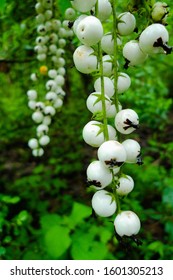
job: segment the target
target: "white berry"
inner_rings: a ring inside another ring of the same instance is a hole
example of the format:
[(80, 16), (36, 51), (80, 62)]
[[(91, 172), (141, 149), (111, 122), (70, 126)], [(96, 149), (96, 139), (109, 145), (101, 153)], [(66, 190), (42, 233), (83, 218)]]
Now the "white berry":
[(114, 221), (115, 230), (119, 236), (130, 236), (135, 235), (139, 232), (141, 225), (140, 221), (138, 217), (134, 212), (130, 211), (122, 211), (121, 213), (117, 215)]
[(99, 189), (104, 188), (109, 185), (112, 181), (112, 174), (109, 169), (105, 167), (105, 166), (102, 162), (97, 160), (98, 161), (93, 161), (88, 167), (86, 172), (87, 174), (87, 179), (88, 183), (94, 185), (96, 189)]
[(98, 152), (98, 159), (104, 163), (108, 168), (120, 167), (126, 160), (126, 153), (125, 149), (122, 144), (117, 141), (111, 140), (105, 142), (99, 147)]
[(108, 192), (104, 190), (100, 190), (95, 193), (92, 198), (92, 207), (96, 214), (102, 217), (108, 217), (112, 216), (115, 212), (117, 207), (116, 204), (115, 200), (112, 199), (112, 197), (109, 192)]
[(119, 111), (116, 116), (115, 119), (115, 126), (118, 131), (123, 134), (127, 134), (131, 133), (136, 129), (139, 127), (139, 118), (137, 114), (134, 110), (130, 109), (124, 109), (120, 111)]

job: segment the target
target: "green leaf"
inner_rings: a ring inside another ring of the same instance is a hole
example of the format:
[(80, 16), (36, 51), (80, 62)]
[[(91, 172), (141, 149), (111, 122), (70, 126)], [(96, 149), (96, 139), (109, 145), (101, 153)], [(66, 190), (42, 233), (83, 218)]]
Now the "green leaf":
[(69, 0), (65, 0), (61, 1), (58, 0), (57, 2), (57, 6), (59, 7), (62, 14), (64, 14), (65, 10), (70, 7), (71, 7), (71, 5)]
[(107, 249), (105, 245), (106, 244), (99, 241), (96, 241), (94, 240), (95, 236), (90, 234), (91, 233), (81, 233), (81, 231), (78, 235), (78, 237), (73, 242), (71, 250), (71, 254), (74, 260), (101, 260), (106, 258), (107, 253)]
[(3, 195), (5, 196), (2, 196), (1, 201), (6, 202), (4, 203), (14, 204), (18, 203), (20, 201), (20, 197), (17, 196), (13, 197), (7, 195)]
[(6, 249), (5, 248), (1, 246), (0, 249), (0, 256), (1, 256), (5, 255), (6, 251)]
[(6, 0), (0, 0), (0, 12), (4, 10), (6, 4)]
[(45, 240), (45, 248), (48, 254), (55, 259), (59, 258), (62, 254), (64, 254), (69, 247), (71, 243), (71, 240), (69, 236), (69, 230), (66, 228), (62, 226), (56, 226), (52, 227), (46, 232), (44, 240)]
[(43, 230), (46, 231), (48, 230), (52, 227), (60, 224), (62, 220), (61, 217), (56, 214), (49, 214), (42, 216), (40, 220), (40, 223)]
[(70, 217), (69, 217), (71, 221), (73, 227), (75, 226), (91, 215), (91, 208), (83, 204), (77, 202), (76, 201), (73, 205), (72, 211)]
[(158, 241), (155, 241), (153, 242), (148, 245), (148, 249), (155, 252), (160, 254), (161, 258), (164, 254), (164, 244), (162, 242)]

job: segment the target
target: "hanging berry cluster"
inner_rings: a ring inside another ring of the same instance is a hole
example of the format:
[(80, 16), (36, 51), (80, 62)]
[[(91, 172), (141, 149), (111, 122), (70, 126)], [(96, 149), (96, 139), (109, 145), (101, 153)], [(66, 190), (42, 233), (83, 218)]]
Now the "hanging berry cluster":
[[(142, 164), (140, 144), (132, 137), (128, 138), (127, 136), (139, 128), (139, 118), (136, 112), (130, 108), (123, 108), (119, 101), (121, 94), (128, 90), (131, 84), (131, 80), (129, 76), (126, 72), (129, 67), (133, 67), (144, 63), (150, 55), (160, 53), (167, 54), (171, 53), (172, 48), (167, 45), (169, 38), (168, 32), (165, 27), (165, 23), (168, 12), (167, 5), (161, 2), (156, 2), (151, 10), (151, 19), (149, 24), (140, 34), (136, 35), (137, 39), (129, 41), (123, 44), (122, 39), (136, 31), (136, 19), (132, 12), (127, 11), (117, 15), (115, 4), (116, 0), (72, 0), (72, 7), (78, 12), (78, 16), (73, 23), (73, 31), (79, 40), (80, 44), (74, 52), (73, 59), (76, 69), (83, 74), (91, 74), (94, 78), (94, 91), (90, 93), (86, 101), (86, 105), (88, 109), (92, 114), (91, 119), (83, 128), (83, 138), (86, 143), (93, 147), (98, 148), (97, 153), (98, 158), (90, 163), (87, 169), (87, 181), (95, 190), (92, 200), (92, 207), (95, 214), (102, 217), (109, 217), (115, 214), (114, 224), (116, 233), (120, 238), (125, 236), (131, 238), (139, 232), (141, 224), (137, 214), (130, 210), (122, 211), (120, 205), (120, 198), (129, 194), (134, 189), (134, 182), (132, 177), (123, 173), (122, 169), (123, 165), (131, 163), (140, 165)], [(112, 24), (110, 32), (104, 32), (105, 22), (109, 20)], [(124, 63), (123, 65), (119, 65), (118, 59), (121, 49)]]
[(31, 110), (33, 110), (32, 116), (32, 120), (38, 125), (36, 129), (36, 138), (29, 139), (28, 145), (32, 150), (33, 156), (42, 156), (44, 153), (44, 147), (50, 142), (50, 138), (48, 135), (49, 131), (49, 127), (56, 112), (60, 110), (63, 104), (63, 99), (66, 93), (63, 89), (65, 81), (64, 77), (66, 72), (65, 67), (65, 60), (63, 56), (65, 52), (64, 47), (65, 47), (67, 38), (72, 36), (73, 32), (68, 27), (69, 20), (73, 20), (75, 16), (75, 12), (71, 14), (71, 9), (67, 10), (65, 15), (66, 19), (62, 22), (56, 19), (55, 13), (56, 9), (55, 0), (37, 0), (35, 7), (36, 13), (37, 37), (35, 43), (36, 44), (34, 49), (36, 53), (39, 66), (39, 71), (31, 73), (32, 88), (27, 91), (28, 100), (28, 105)]

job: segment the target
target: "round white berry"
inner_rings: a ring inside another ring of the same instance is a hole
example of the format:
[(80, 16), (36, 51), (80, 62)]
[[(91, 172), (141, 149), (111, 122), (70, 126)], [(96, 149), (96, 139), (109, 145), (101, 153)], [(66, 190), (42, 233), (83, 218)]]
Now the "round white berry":
[(35, 107), (36, 110), (41, 111), (44, 109), (45, 105), (43, 102), (36, 102)]
[[(86, 101), (86, 104), (89, 111), (93, 113), (102, 112), (102, 105), (101, 96), (101, 92), (94, 92), (92, 93), (88, 96), (88, 97)], [(111, 105), (111, 103), (110, 99), (106, 94), (105, 96), (105, 103), (106, 111), (108, 111)]]
[(56, 82), (53, 80), (48, 80), (46, 84), (46, 89), (48, 90), (55, 91), (57, 86)]
[(138, 217), (134, 212), (130, 211), (122, 211), (121, 213), (117, 215), (114, 221), (115, 230), (119, 236), (130, 236), (135, 235), (139, 232), (141, 225), (140, 221)]
[(126, 162), (131, 163), (138, 163), (138, 159), (139, 161), (140, 159), (141, 148), (139, 144), (136, 140), (130, 139), (128, 139), (124, 141), (123, 140), (122, 144), (125, 149), (127, 157), (126, 160)]
[(40, 157), (44, 154), (44, 150), (41, 148), (36, 148), (38, 149), (33, 149), (32, 152), (33, 156), (38, 157)]
[(53, 69), (50, 69), (48, 72), (48, 76), (53, 79), (57, 76), (57, 70)]
[(42, 123), (48, 126), (49, 125), (51, 124), (51, 116), (47, 115), (48, 116), (44, 116)]
[(35, 149), (38, 148), (38, 140), (35, 138), (33, 138), (28, 141), (28, 145), (31, 149)]
[(63, 100), (61, 98), (57, 98), (54, 102), (54, 104), (53, 105), (55, 109), (61, 108), (63, 104)]
[(103, 59), (103, 75), (106, 76), (110, 77), (112, 74), (113, 69), (112, 60), (110, 55), (104, 55), (102, 61)]
[(46, 146), (50, 141), (50, 139), (48, 135), (44, 135), (40, 137), (42, 138), (39, 139), (39, 144), (42, 146)]
[(36, 106), (36, 101), (34, 100), (30, 100), (28, 103), (28, 107), (33, 110), (35, 110)]
[(46, 60), (46, 54), (44, 53), (40, 54), (39, 55), (38, 53), (37, 58), (39, 61), (43, 61)]
[(112, 181), (112, 174), (109, 169), (105, 167), (105, 166), (102, 162), (97, 160), (98, 161), (94, 161), (91, 163), (89, 165), (86, 172), (87, 174), (87, 179), (88, 183), (94, 185), (96, 189), (99, 189), (104, 188), (109, 185)]
[(52, 10), (46, 10), (44, 14), (44, 15), (46, 19), (46, 20), (50, 20), (52, 18), (53, 14)]
[(49, 93), (48, 91), (45, 97), (47, 99), (45, 100), (54, 101), (57, 99), (57, 94), (55, 92), (50, 91)]
[(134, 182), (131, 176), (127, 175), (123, 175), (123, 176), (119, 178), (119, 182), (117, 186), (117, 189), (116, 190), (118, 194), (122, 196), (126, 195), (132, 191), (134, 187)]
[(98, 8), (97, 17), (102, 21), (104, 21), (108, 19), (112, 12), (112, 8), (109, 0), (98, 0)]
[(91, 46), (97, 44), (101, 39), (103, 35), (103, 28), (101, 23), (99, 19), (93, 16), (88, 16), (83, 19), (82, 19), (78, 25), (76, 30), (76, 34), (79, 40), (84, 44), (88, 46)]
[(35, 90), (28, 90), (27, 93), (28, 99), (31, 100), (35, 100), (37, 97), (37, 91)]
[(126, 153), (125, 149), (123, 145), (117, 141), (111, 140), (105, 142), (99, 147), (98, 152), (98, 159), (104, 163), (108, 168), (120, 167), (126, 160)]
[[(103, 125), (101, 122), (95, 121), (90, 121), (84, 126), (82, 134), (83, 134), (83, 138), (86, 143), (94, 147), (98, 147), (105, 141), (104, 136), (103, 129)], [(116, 131), (111, 125), (107, 125), (109, 140), (116, 140)]]
[(124, 59), (125, 57), (128, 62), (128, 65), (133, 66), (141, 64), (147, 59), (148, 55), (142, 51), (139, 45), (138, 41), (134, 40), (131, 40), (124, 45), (123, 49), (123, 53)]
[[(114, 53), (114, 42), (113, 35), (110, 33), (108, 33), (104, 35), (101, 40), (101, 47), (104, 52), (110, 55), (113, 55)], [(117, 39), (117, 45), (121, 45), (122, 43), (120, 39), (118, 37)]]
[(61, 75), (57, 75), (55, 78), (55, 81), (58, 86), (63, 86), (65, 82), (65, 78)]
[(169, 39), (169, 35), (167, 29), (162, 24), (156, 23), (155, 24), (149, 25), (141, 34), (139, 38), (139, 45), (143, 52), (147, 53), (148, 54), (160, 53), (164, 53), (165, 51), (163, 47), (161, 45), (167, 44), (167, 43)]
[(116, 116), (115, 119), (115, 126), (118, 131), (123, 134), (129, 134), (133, 132), (133, 131), (139, 127), (139, 118), (137, 114), (134, 110), (130, 109), (122, 109), (124, 110), (119, 111)]
[(117, 207), (116, 204), (115, 199), (114, 201), (110, 193), (104, 190), (99, 190), (93, 195), (92, 200), (92, 207), (96, 214), (102, 217), (108, 217), (112, 216), (115, 212)]
[(130, 35), (134, 30), (136, 26), (136, 20), (134, 16), (130, 12), (126, 12), (121, 14), (118, 16), (118, 22), (119, 20), (117, 27), (119, 34), (122, 36)]
[(123, 93), (128, 90), (131, 84), (131, 80), (129, 76), (130, 75), (125, 74), (127, 73), (120, 72), (118, 76), (117, 85), (117, 90), (119, 94)]
[(79, 72), (81, 72), (85, 74), (88, 74), (94, 71), (96, 71), (97, 67), (97, 58), (95, 54), (94, 56), (94, 49), (90, 47), (83, 45), (81, 46), (79, 46), (75, 51), (73, 55), (73, 58), (75, 66)]
[(74, 1), (71, 1), (72, 6), (78, 11), (81, 12), (87, 12), (91, 10), (95, 4), (96, 4), (97, 0), (86, 0), (88, 1), (84, 0), (86, 1), (76, 0), (72, 0)]
[(37, 111), (33, 113), (32, 116), (33, 121), (37, 123), (41, 123), (43, 119), (44, 116), (43, 115), (40, 111)]
[(49, 129), (47, 125), (43, 124), (40, 124), (37, 128), (37, 136), (40, 137), (47, 133)]
[(54, 108), (55, 107), (50, 106), (46, 106), (44, 109), (44, 114), (47, 115), (54, 116), (56, 112)]
[(67, 8), (65, 11), (65, 18), (68, 20), (74, 20), (76, 16), (76, 11), (72, 8)]
[[(107, 77), (105, 77), (103, 78), (104, 82), (103, 80), (104, 86), (104, 92), (108, 97), (112, 97), (114, 94), (114, 85), (111, 79)], [(94, 84), (94, 87), (95, 91), (100, 92), (101, 92), (101, 78), (97, 78)]]

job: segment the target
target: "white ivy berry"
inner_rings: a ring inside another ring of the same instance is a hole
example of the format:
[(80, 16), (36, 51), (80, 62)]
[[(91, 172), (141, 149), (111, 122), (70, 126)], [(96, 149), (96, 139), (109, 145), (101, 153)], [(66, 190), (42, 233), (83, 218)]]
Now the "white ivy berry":
[(42, 112), (38, 111), (37, 111), (33, 113), (32, 116), (33, 121), (37, 123), (41, 123), (43, 119), (44, 116), (43, 116)]
[(105, 166), (102, 162), (97, 160), (90, 163), (86, 171), (87, 175), (87, 180), (89, 184), (94, 185), (96, 189), (100, 189), (104, 188), (109, 185), (112, 181), (112, 174), (109, 169), (105, 167)]
[[(88, 97), (86, 101), (86, 105), (89, 111), (93, 113), (102, 112), (102, 105), (101, 96), (101, 92), (94, 92), (92, 93), (88, 96)], [(108, 111), (111, 105), (111, 103), (110, 99), (106, 94), (105, 96), (105, 103), (106, 111)]]
[(31, 100), (28, 102), (28, 106), (31, 110), (35, 110), (36, 106), (36, 101), (35, 100)]
[(37, 129), (37, 136), (40, 137), (46, 134), (47, 132), (48, 134), (49, 127), (48, 126), (44, 124), (40, 124), (37, 128), (36, 131)]
[(43, 148), (36, 148), (38, 149), (33, 149), (32, 152), (33, 156), (38, 157), (39, 157), (43, 156), (44, 152)]
[[(111, 104), (110, 108), (106, 111), (106, 114), (107, 118), (115, 118), (115, 117), (117, 113), (116, 107), (115, 104)], [(122, 106), (119, 102), (118, 107), (119, 112), (121, 109), (122, 111)]]
[(35, 149), (38, 148), (38, 140), (35, 138), (33, 138), (28, 141), (28, 145), (31, 149)]
[(37, 97), (37, 91), (35, 90), (28, 90), (27, 93), (28, 99), (31, 100), (35, 100)]
[(123, 140), (122, 144), (125, 149), (127, 157), (126, 160), (127, 163), (136, 163), (141, 164), (141, 158), (140, 156), (141, 152), (141, 148), (139, 144), (136, 140), (130, 139), (128, 139), (124, 141)]
[(93, 73), (91, 72), (96, 71), (97, 67), (97, 58), (95, 54), (94, 56), (94, 49), (90, 47), (83, 45), (81, 46), (79, 46), (75, 51), (73, 55), (73, 59), (75, 66), (79, 72), (86, 74)]
[(151, 14), (153, 21), (158, 22), (162, 22), (163, 20), (166, 16), (168, 12), (168, 5), (164, 2), (157, 2), (153, 5), (152, 9), (152, 13)]
[(107, 20), (110, 16), (112, 12), (112, 9), (111, 4), (109, 0), (98, 0), (98, 6), (97, 17), (102, 21), (103, 21)]
[(54, 116), (56, 112), (53, 106), (45, 106), (44, 110), (44, 114), (47, 115)]
[(48, 72), (48, 76), (53, 79), (54, 78), (57, 76), (57, 70), (53, 69), (50, 69)]
[(45, 100), (54, 101), (57, 99), (57, 94), (55, 92), (50, 91), (49, 93), (48, 91), (45, 97), (47, 99)]
[(137, 114), (134, 110), (130, 109), (124, 109), (120, 111), (119, 111), (116, 116), (115, 119), (115, 126), (118, 131), (123, 134), (129, 134), (131, 133), (139, 127), (139, 118)]
[[(103, 77), (104, 85), (104, 92), (108, 97), (112, 97), (114, 94), (114, 85), (112, 81), (109, 77)], [(100, 92), (101, 92), (101, 78), (97, 78), (94, 84), (94, 87), (95, 91)]]
[(39, 139), (39, 144), (42, 146), (46, 146), (50, 141), (50, 137), (48, 135), (44, 135), (40, 137), (42, 138)]
[(126, 12), (121, 14), (118, 16), (118, 21), (121, 21), (119, 22), (118, 23), (117, 28), (120, 35), (123, 36), (130, 35), (134, 30), (136, 26), (136, 20), (134, 16), (130, 12)]
[(92, 207), (95, 212), (98, 216), (104, 217), (108, 217), (112, 216), (115, 212), (117, 207), (116, 204), (115, 199), (114, 201), (110, 193), (104, 190), (99, 190), (93, 195), (92, 200)]
[(167, 29), (163, 25), (158, 23), (154, 23), (154, 24), (148, 26), (141, 34), (139, 38), (139, 45), (142, 51), (148, 54), (163, 53), (169, 53), (169, 50), (171, 53), (172, 48), (169, 48), (169, 46), (167, 50), (167, 43), (169, 39), (169, 35)]
[[(104, 52), (110, 55), (113, 55), (114, 53), (114, 42), (113, 35), (110, 33), (108, 33), (104, 35), (101, 40), (101, 47)], [(117, 38), (117, 44), (119, 47), (122, 43), (122, 42), (118, 36)]]
[(72, 8), (67, 8), (65, 11), (65, 18), (68, 20), (74, 20), (76, 16), (76, 11)]
[(128, 65), (133, 66), (141, 64), (147, 59), (148, 55), (142, 51), (139, 45), (138, 41), (134, 40), (131, 40), (124, 45), (123, 50), (123, 55), (126, 59), (128, 63)]
[(103, 75), (106, 76), (110, 77), (112, 74), (113, 69), (112, 60), (110, 55), (104, 55), (102, 59), (103, 61)]
[(117, 186), (117, 189), (116, 190), (119, 195), (124, 196), (128, 194), (133, 190), (134, 186), (134, 181), (131, 176), (127, 175), (123, 175), (123, 176), (119, 178), (119, 182)]
[[(83, 136), (84, 141), (89, 145), (90, 145), (94, 147), (98, 147), (105, 141), (104, 136), (104, 132), (102, 131), (103, 127), (103, 125), (101, 122), (95, 121), (90, 121), (84, 126), (82, 134)], [(109, 140), (116, 140), (116, 131), (111, 125), (107, 125)]]
[(61, 98), (57, 98), (54, 103), (53, 106), (54, 104), (54, 108), (58, 109), (62, 107), (63, 105), (63, 100)]
[(97, 153), (98, 155), (98, 159), (104, 163), (108, 168), (120, 167), (126, 160), (126, 151), (123, 145), (117, 141), (111, 140), (104, 142), (99, 148)]
[(119, 94), (123, 93), (128, 90), (131, 84), (131, 80), (128, 74), (121, 72), (120, 72), (118, 76), (117, 85), (117, 90)]
[(88, 46), (92, 46), (98, 43), (101, 39), (103, 35), (103, 28), (101, 23), (99, 19), (94, 16), (88, 16), (83, 19), (82, 19), (78, 25), (76, 30), (76, 34), (79, 40), (84, 44)]
[(78, 11), (81, 12), (87, 12), (91, 10), (95, 4), (96, 4), (97, 0), (75, 0), (71, 1), (72, 6)]
[(52, 120), (51, 121), (51, 116), (49, 115), (45, 116), (44, 116), (42, 123), (45, 125), (48, 125), (46, 126), (50, 125)]
[(138, 234), (138, 233), (140, 229), (141, 225), (140, 221), (138, 217), (134, 212), (130, 211), (123, 211), (117, 215), (114, 221), (115, 230), (119, 236), (130, 236)]

